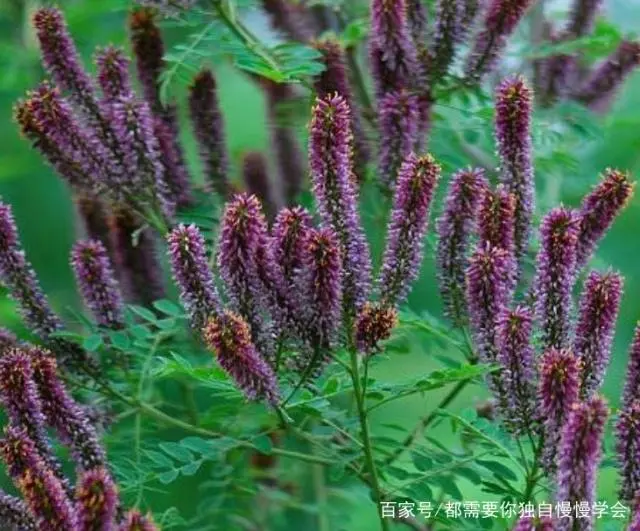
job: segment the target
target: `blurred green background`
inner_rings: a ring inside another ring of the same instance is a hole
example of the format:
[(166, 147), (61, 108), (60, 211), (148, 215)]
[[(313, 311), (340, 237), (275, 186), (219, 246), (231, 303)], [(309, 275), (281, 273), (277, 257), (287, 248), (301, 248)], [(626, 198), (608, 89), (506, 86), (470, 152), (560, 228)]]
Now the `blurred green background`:
[[(37, 47), (29, 25), (29, 12), (40, 3), (35, 0), (0, 0), (0, 195), (13, 206), (24, 246), (54, 307), (66, 316), (69, 308), (80, 309), (67, 259), (74, 239), (74, 217), (67, 189), (20, 136), (12, 119), (12, 107), (15, 101), (43, 77)], [(636, 74), (624, 87), (610, 114), (600, 120), (597, 132), (570, 147), (573, 161), (558, 170), (537, 173), (539, 206), (543, 210), (558, 200), (577, 206), (581, 196), (596, 182), (598, 173), (607, 166), (627, 169), (637, 176), (640, 169), (640, 75)], [(640, 316), (640, 194), (636, 196), (603, 243), (596, 261), (599, 268), (610, 265), (623, 273), (626, 279), (625, 292), (615, 343), (615, 351), (604, 390), (613, 405), (617, 405), (626, 363), (626, 351), (636, 322)], [(239, 161), (243, 152), (251, 150), (269, 151), (268, 132), (264, 122), (264, 103), (260, 91), (246, 77), (218, 60), (213, 66), (218, 75), (221, 103), (224, 113), (234, 176), (238, 180)], [(129, 3), (125, 0), (59, 1), (65, 12), (69, 25), (87, 65), (96, 46), (111, 43), (128, 47), (125, 23)], [(449, 107), (435, 109), (444, 118), (435, 124), (430, 149), (444, 163), (447, 177), (451, 170), (470, 163), (462, 153), (451, 153), (450, 136), (452, 129), (460, 127), (483, 148), (491, 144), (491, 138), (476, 139), (465, 115)], [(430, 370), (436, 365), (434, 357), (444, 352), (439, 344), (426, 341), (413, 346), (410, 354), (386, 359), (374, 368), (377, 375), (391, 380), (405, 379)], [(397, 402), (379, 411), (374, 419), (378, 433), (384, 432), (383, 423), (392, 422), (409, 427), (436, 402), (438, 396), (429, 395), (428, 403), (420, 397)], [(433, 264), (433, 248), (429, 245), (421, 277), (408, 301), (412, 311), (439, 314), (440, 308)], [(626, 0), (605, 0), (607, 17), (625, 31), (632, 31), (640, 20), (640, 4)], [(0, 291), (0, 323), (20, 332), (21, 325), (11, 302)], [(383, 235), (376, 219), (377, 206), (365, 201), (365, 216), (369, 220), (371, 240), (378, 252)], [(199, 175), (200, 169), (192, 136), (184, 115), (183, 140), (193, 175)], [(601, 476), (600, 499), (615, 501), (615, 473), (608, 468)], [(375, 515), (372, 509), (358, 514), (347, 529), (356, 531), (373, 529)], [(473, 389), (454, 402), (454, 407), (474, 405), (486, 397), (481, 389)], [(249, 20), (257, 32), (268, 32), (264, 17), (255, 11)], [(541, 161), (556, 148), (541, 142)], [(437, 427), (435, 433), (445, 441), (451, 436), (447, 428)], [(168, 29), (168, 39), (173, 42), (181, 37), (180, 30)], [(559, 2), (551, 11), (561, 13), (564, 6)], [(477, 492), (471, 499), (491, 499)], [(490, 123), (476, 130), (485, 135)], [(466, 485), (465, 493), (472, 492), (473, 486)], [(299, 124), (300, 134), (304, 135), (304, 124)], [(544, 119), (536, 127), (544, 130)], [(180, 101), (181, 91), (179, 87), (175, 93)], [(441, 185), (441, 192), (445, 190), (446, 180)], [(563, 145), (557, 149), (570, 149)]]

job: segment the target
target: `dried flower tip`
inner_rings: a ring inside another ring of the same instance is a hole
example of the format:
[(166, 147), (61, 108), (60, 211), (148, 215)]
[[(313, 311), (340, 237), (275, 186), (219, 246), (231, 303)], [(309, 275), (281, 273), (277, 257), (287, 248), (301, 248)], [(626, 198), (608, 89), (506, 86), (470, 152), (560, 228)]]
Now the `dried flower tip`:
[(259, 353), (252, 342), (250, 330), (245, 320), (240, 316), (226, 310), (222, 315), (210, 317), (203, 330), (204, 339), (208, 347), (215, 351), (218, 361), (223, 369), (229, 374), (236, 384), (249, 400), (259, 400), (264, 399), (268, 402), (275, 405), (279, 398), (276, 375)]
[(356, 344), (360, 352), (367, 355), (372, 355), (379, 351), (381, 347), (380, 343), (389, 338), (398, 321), (398, 315), (396, 310), (392, 307), (375, 304), (367, 303), (360, 312), (357, 318), (354, 329), (355, 339)]

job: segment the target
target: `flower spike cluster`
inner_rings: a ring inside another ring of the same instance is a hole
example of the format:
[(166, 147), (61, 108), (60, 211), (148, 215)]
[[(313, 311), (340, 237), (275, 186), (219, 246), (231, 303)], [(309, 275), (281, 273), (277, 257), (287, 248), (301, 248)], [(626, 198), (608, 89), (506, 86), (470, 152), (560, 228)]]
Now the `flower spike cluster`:
[(80, 476), (76, 489), (76, 498), (79, 508), (78, 513), (80, 530), (85, 531), (95, 530), (106, 531), (115, 530), (115, 524), (117, 517), (118, 504), (119, 504), (117, 488), (107, 470), (103, 468), (96, 468), (85, 472)]
[(611, 352), (614, 331), (623, 289), (623, 278), (615, 272), (608, 272), (603, 274), (596, 272), (591, 272), (585, 282), (583, 295), (580, 302), (579, 317), (576, 326), (573, 350), (581, 359), (583, 368), (581, 389), (583, 397), (590, 397), (593, 393), (597, 392), (602, 384), (609, 361)]
[(124, 305), (117, 281), (105, 248), (102, 242), (95, 240), (78, 241), (72, 249), (71, 260), (77, 283), (86, 305), (92, 312), (97, 323), (102, 326), (115, 329), (121, 328), (124, 324)]
[(464, 324), (466, 309), (465, 305), (464, 286), (465, 272), (467, 263), (468, 245), (473, 233), (479, 206), (483, 198), (483, 194), (488, 185), (483, 171), (479, 169), (461, 170), (452, 176), (443, 213), (437, 222), (438, 243), (436, 253), (436, 258), (440, 290), (446, 313), (455, 325)]
[(349, 107), (343, 97), (335, 94), (316, 101), (310, 128), (309, 155), (313, 188), (317, 203), (318, 210), (324, 224), (333, 228), (339, 239), (343, 266), (343, 300), (345, 309), (349, 314), (361, 307), (367, 298), (371, 279), (371, 265), (368, 244), (359, 218), (357, 193), (352, 161), (352, 146), (351, 115)]
[(23, 501), (0, 491), (0, 520), (10, 530), (29, 531), (37, 531), (36, 522), (34, 518), (30, 515), (27, 507)]
[(393, 307), (404, 301), (408, 294), (412, 283), (418, 277), (423, 255), (424, 236), (427, 230), (431, 204), (441, 171), (441, 167), (430, 154), (420, 158), (411, 152), (405, 159), (400, 169), (390, 219), (388, 224), (385, 248), (380, 275), (377, 282), (380, 292), (380, 299), (385, 306)]

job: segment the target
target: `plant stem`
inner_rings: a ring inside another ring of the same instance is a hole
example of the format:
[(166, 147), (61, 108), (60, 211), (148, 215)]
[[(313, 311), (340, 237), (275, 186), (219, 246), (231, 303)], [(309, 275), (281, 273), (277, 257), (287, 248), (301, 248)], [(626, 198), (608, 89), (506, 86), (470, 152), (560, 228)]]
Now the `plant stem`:
[(318, 508), (317, 516), (318, 520), (318, 531), (330, 531), (330, 524), (327, 513), (327, 494), (325, 482), (325, 475), (324, 467), (318, 464), (312, 465), (312, 472), (316, 504)]
[(380, 519), (382, 531), (389, 531), (389, 526), (387, 521), (382, 515), (380, 509), (380, 505), (383, 500), (376, 469), (371, 442), (364, 394), (363, 394), (360, 382), (358, 352), (354, 347), (350, 348), (352, 378), (357, 409), (360, 423), (364, 453), (369, 474), (370, 483), (376, 503), (376, 510)]

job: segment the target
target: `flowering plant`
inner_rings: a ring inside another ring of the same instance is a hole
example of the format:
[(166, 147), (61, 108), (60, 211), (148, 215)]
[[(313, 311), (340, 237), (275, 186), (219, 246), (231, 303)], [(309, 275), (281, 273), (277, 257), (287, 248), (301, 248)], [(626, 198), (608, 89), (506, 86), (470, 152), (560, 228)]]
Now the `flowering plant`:
[[(549, 38), (552, 52), (535, 57), (533, 83), (520, 74), (501, 76), (493, 94), (497, 169), (465, 142), (468, 163), (449, 174), (429, 149), (440, 103), (481, 91), (488, 74), (496, 72), (508, 42), (533, 2), (525, 0), (437, 1), (434, 24), (427, 24), (425, 6), (414, 0), (372, 0), (366, 51), (374, 97), (361, 71), (357, 45), (331, 35), (325, 15), (347, 13), (279, 0), (262, 2), (275, 27), (298, 44), (267, 46), (243, 23), (230, 2), (149, 2), (132, 10), (128, 24), (140, 91), (135, 89), (126, 52), (110, 45), (95, 54), (96, 76), (85, 70), (60, 8), (40, 7), (31, 18), (49, 78), (15, 104), (15, 119), (24, 137), (65, 182), (73, 196), (81, 235), (71, 250), (70, 265), (89, 315), (74, 328), (53, 310), (23, 249), (10, 204), (0, 202), (0, 275), (32, 336), (20, 339), (5, 329), (0, 338), (0, 402), (7, 417), (0, 454), (17, 493), (0, 492), (2, 526), (13, 530), (296, 529), (311, 521), (321, 531), (341, 528), (349, 510), (336, 503), (373, 503), (379, 528), (454, 529), (469, 527), (449, 511), (428, 513), (426, 503), (463, 498), (456, 483), (465, 478), (504, 503), (522, 509), (482, 522), (482, 528), (594, 530), (595, 512), (531, 513), (524, 510), (539, 500), (593, 507), (609, 409), (600, 389), (609, 364), (624, 278), (615, 270), (588, 269), (598, 244), (632, 197), (634, 185), (628, 172), (609, 168), (577, 206), (536, 207), (533, 129), (534, 85), (544, 96), (540, 106), (571, 100), (601, 113), (640, 58), (639, 44), (623, 40), (612, 55), (589, 71), (579, 55), (557, 47), (592, 32), (599, 2), (576, 2), (565, 31)], [(243, 186), (233, 181), (216, 73), (201, 67), (189, 84), (186, 103), (205, 178), (201, 189), (193, 184), (180, 135), (179, 104), (167, 92), (177, 72), (206, 56), (198, 46), (213, 28), (222, 32), (229, 53), (265, 95), (277, 179), (261, 153), (247, 153), (242, 162)], [(629, 366), (615, 429), (621, 500), (631, 508), (623, 525), (640, 530), (640, 327), (630, 348)], [(443, 367), (410, 380), (392, 384), (379, 374), (380, 364), (416, 344), (421, 333), (444, 348)], [(413, 429), (386, 423), (400, 438), (379, 435), (372, 430), (372, 413), (402, 398), (446, 391)], [(435, 257), (444, 318), (409, 313), (405, 304), (421, 270), (425, 251)], [(165, 54), (159, 23), (162, 15), (187, 26), (209, 21), (197, 41), (177, 60)], [(302, 91), (313, 92), (306, 160), (292, 125), (277, 121), (280, 108), (300, 100)], [(199, 503), (163, 511), (155, 492), (193, 476)], [(487, 386), (491, 399), (487, 409), (459, 414), (447, 407), (470, 386)], [(431, 431), (446, 418), (461, 435), (460, 447), (443, 446)], [(379, 253), (365, 230), (372, 217), (385, 238)], [(573, 302), (577, 285), (582, 287), (577, 306)], [(310, 472), (312, 495), (304, 492)]]

